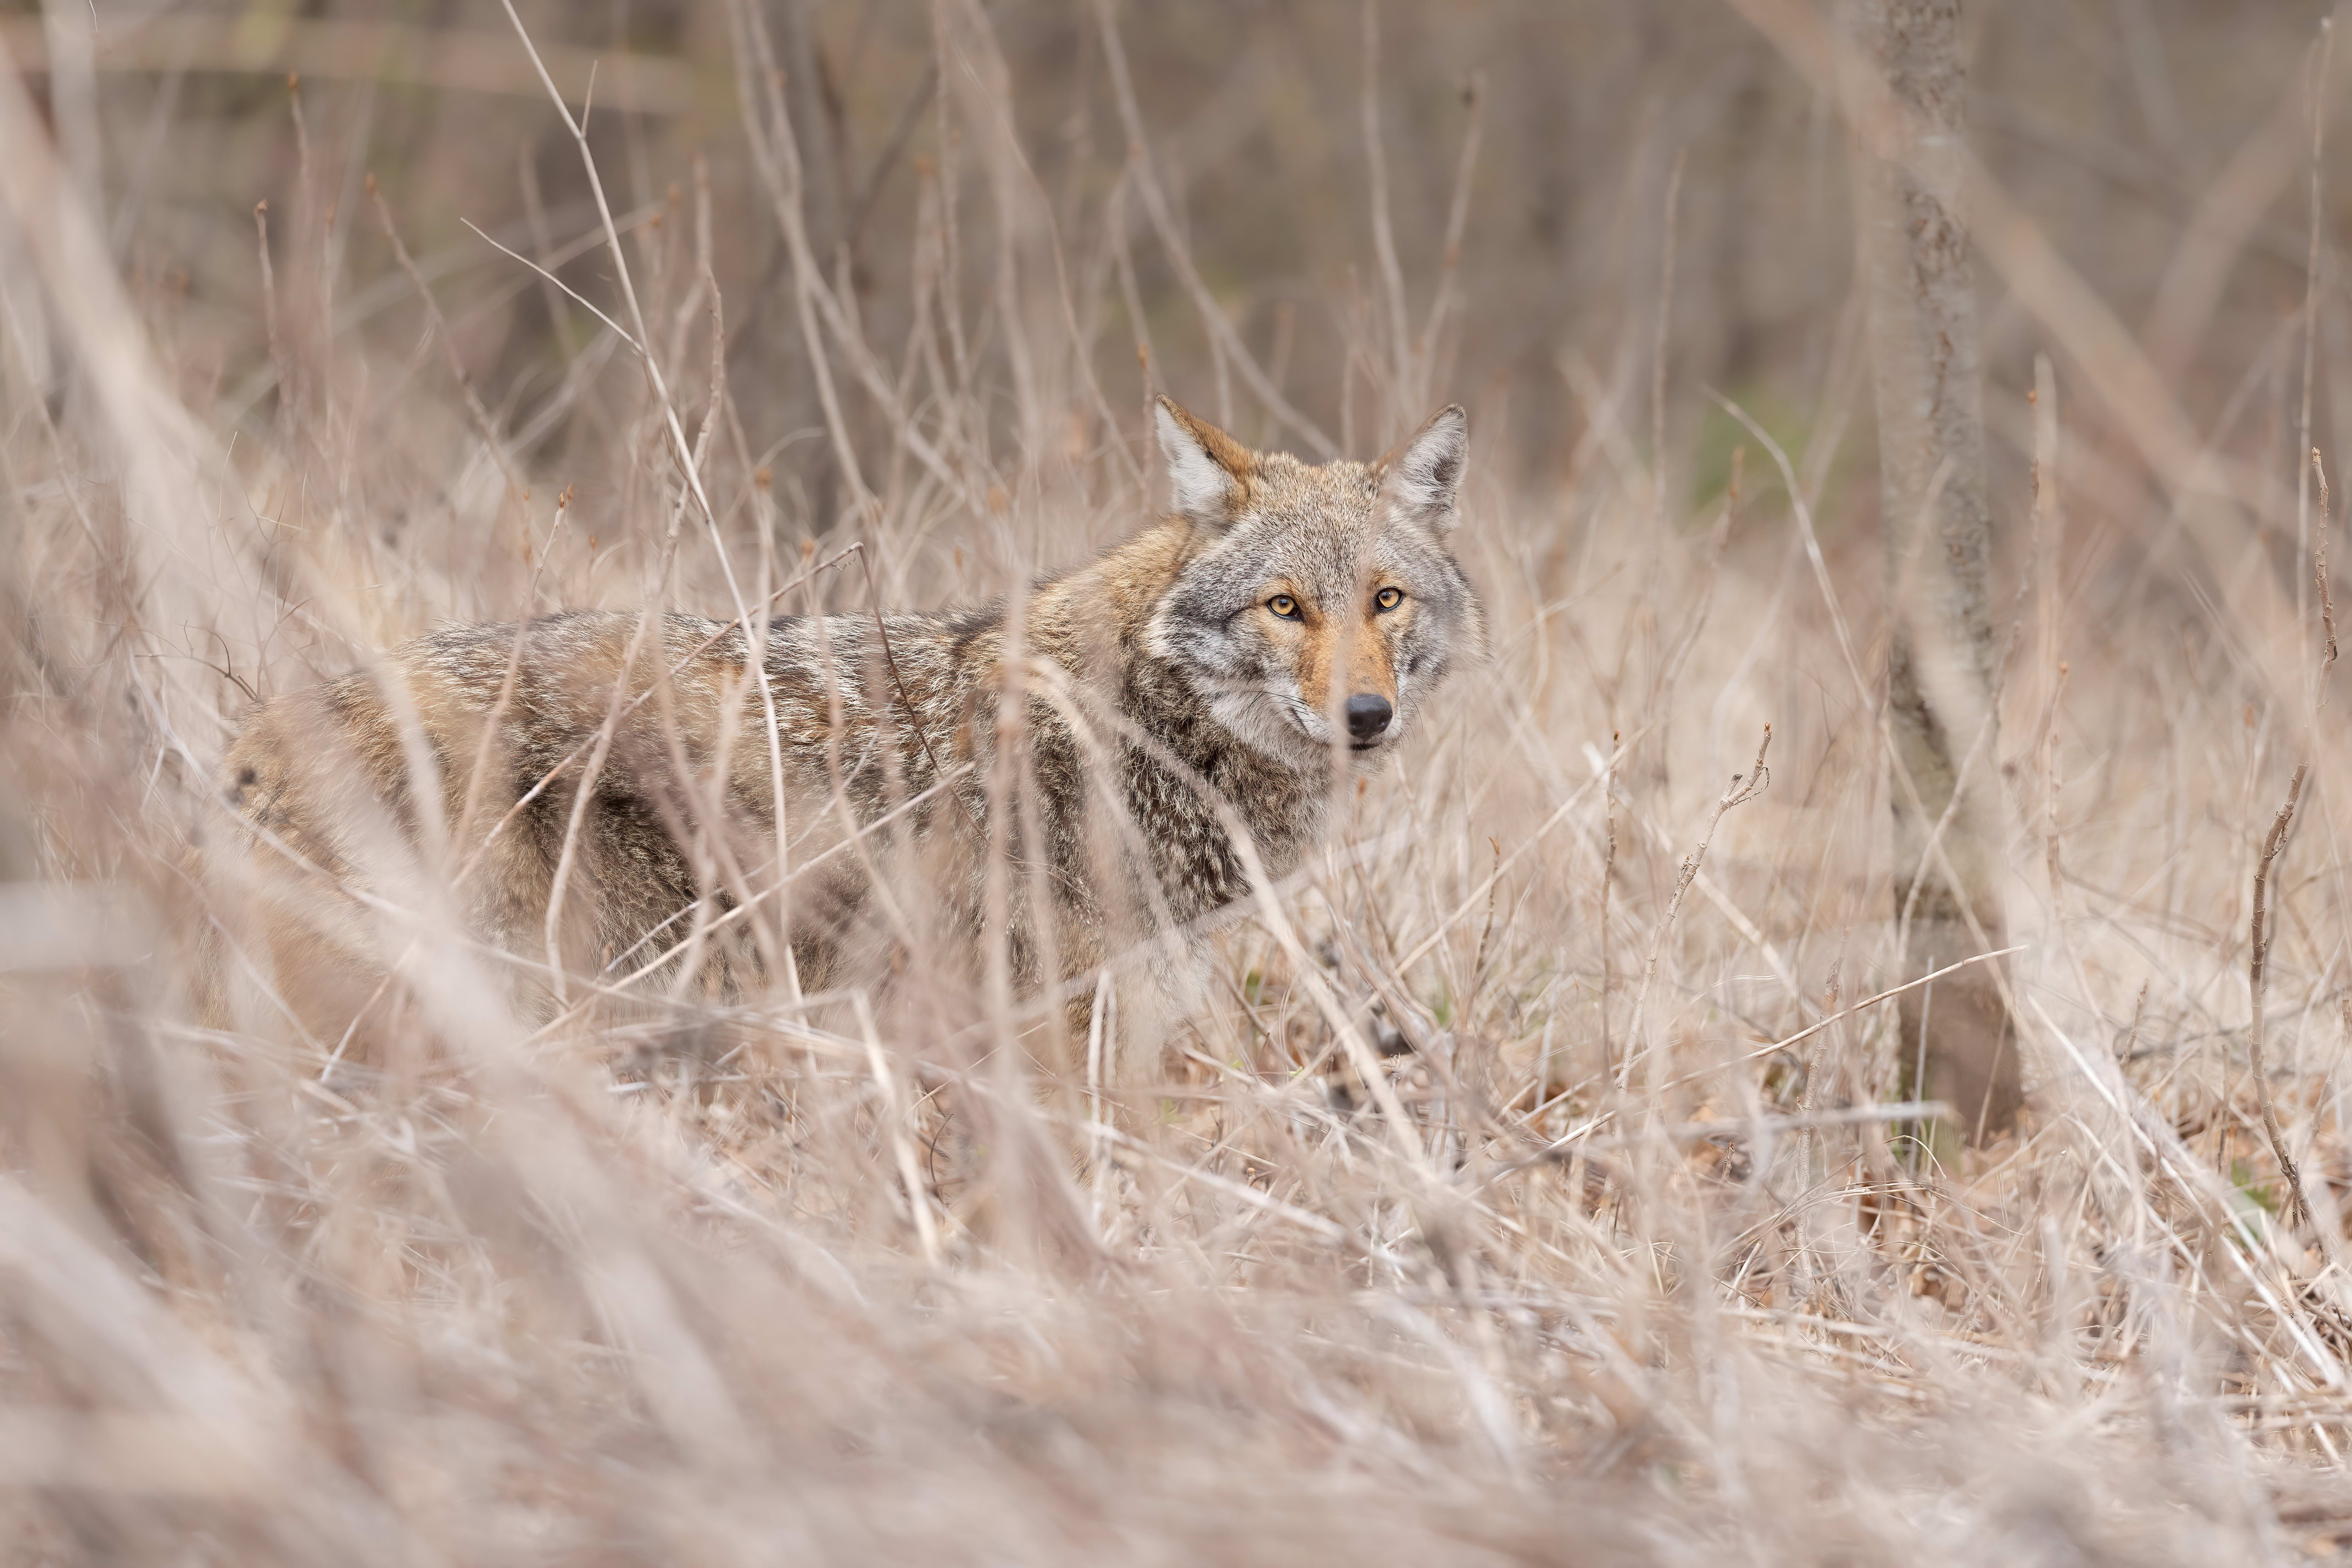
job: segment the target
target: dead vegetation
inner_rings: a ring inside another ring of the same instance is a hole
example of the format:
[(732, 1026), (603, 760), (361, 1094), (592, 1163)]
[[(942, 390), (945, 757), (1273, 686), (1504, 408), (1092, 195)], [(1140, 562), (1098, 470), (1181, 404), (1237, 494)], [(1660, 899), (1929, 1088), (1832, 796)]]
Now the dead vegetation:
[[(1774, 371), (1654, 348), (1737, 335), (1719, 295), (1677, 328), (1674, 279), (1720, 277), (1721, 112), (1818, 160), (1778, 185), (1850, 265), (1835, 93), (1802, 5), (1666, 14), (1738, 42), (1718, 79), (1669, 49), (1622, 185), (1612, 284), (1548, 317), (1507, 235), (1481, 255), (1480, 205), (1518, 191), (1531, 119), (1507, 7), (1477, 20), (1494, 74), (1430, 85), (1450, 46), (1415, 12), (1304, 7), (1294, 48), (1337, 40), (1326, 135), (1388, 144), (1327, 189), (1257, 174), (1360, 269), (1253, 292), (1251, 225), (1216, 214), (1203, 170), (1299, 107), (1248, 61), (1178, 131), (1161, 117), (1194, 34), (1118, 7), (726, 4), (614, 38), (527, 12), (547, 72), (517, 43), (287, 20), (304, 80), (129, 73), (253, 68), (260, 11), (0, 28), (43, 72), (0, 74), (7, 667), (0, 941), (0, 1556), (11, 1562), (2283, 1562), (2352, 1542), (2352, 1282), (2344, 1272), (2352, 957), (2326, 491), (2300, 491), (2306, 452), (2334, 449), (2345, 315), (2315, 164), (2317, 35), (2265, 45), (2284, 127), (2200, 162), (2147, 40), (2186, 49), (2206, 19), (2185, 6), (2099, 9), (2149, 127), (2139, 152), (2067, 128), (2031, 62), (1980, 116), (2141, 190), (2116, 224), (2191, 224), (2162, 279), (2099, 269), (2042, 167), (1963, 169), (1982, 227), (1996, 559), (1997, 738), (1960, 770), (1993, 841), (2005, 942), (1905, 985), (1885, 711), (1885, 632), (1859, 296), (1796, 291)], [(1144, 398), (1167, 386), (1267, 444), (1370, 452), (1458, 392), (1476, 432), (1460, 547), (1490, 607), (1495, 647), (1307, 871), (1224, 925), (1214, 995), (1139, 1113), (1111, 1106), (1056, 1009), (937, 972), (919, 944), (889, 994), (707, 1000), (635, 984), (620, 953), (551, 1021), (509, 1005), (518, 957), (467, 940), (429, 854), (360, 917), (395, 977), (371, 997), (381, 1053), (305, 1029), (286, 987), (337, 979), (266, 962), (210, 774), (247, 699), (348, 668), (426, 626), (577, 605), (685, 605), (721, 617), (977, 599), (1118, 538), (1151, 503)], [(2030, 1102), (1984, 1149), (1927, 1147), (1900, 1019), (1997, 969)], [(1996, 15), (1972, 40), (1990, 72), (2032, 25)], [(394, 133), (499, 95), (479, 130)]]

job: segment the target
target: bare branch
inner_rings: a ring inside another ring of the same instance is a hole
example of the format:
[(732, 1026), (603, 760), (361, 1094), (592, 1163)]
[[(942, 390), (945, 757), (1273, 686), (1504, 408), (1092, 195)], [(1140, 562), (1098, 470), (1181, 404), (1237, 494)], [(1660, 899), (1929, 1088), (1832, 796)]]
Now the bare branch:
[(2266, 897), (2273, 866), (2286, 841), (2308, 771), (2308, 763), (2298, 765), (2292, 778), (2289, 793), (2263, 842), (2255, 879), (2251, 921), (2249, 1058), (2265, 1131), (2292, 1198), (2288, 1224), (2298, 1226), (2308, 1216), (2309, 1209), (2299, 1171), (2286, 1146), (2269, 1082), (2264, 1054), (2264, 997), (2267, 974), (2268, 944)]

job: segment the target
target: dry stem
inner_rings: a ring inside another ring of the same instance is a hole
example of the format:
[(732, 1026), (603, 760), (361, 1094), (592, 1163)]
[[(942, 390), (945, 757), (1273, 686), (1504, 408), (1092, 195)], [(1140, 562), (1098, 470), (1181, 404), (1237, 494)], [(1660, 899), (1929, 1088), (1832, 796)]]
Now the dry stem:
[(2273, 864), (2285, 844), (2309, 767), (2307, 763), (2298, 765), (2292, 778), (2289, 793), (2263, 842), (2254, 885), (2251, 921), (2249, 1058), (2264, 1129), (2292, 1198), (2288, 1224), (2300, 1226), (2310, 1211), (2297, 1166), (2288, 1150), (2276, 1110), (2264, 1056), (2264, 1003), (2268, 953), (2266, 896)]
[(1629, 1087), (1634, 1061), (1645, 1054), (1644, 1026), (1646, 1005), (1666, 937), (1672, 927), (1689, 886), (1698, 874), (1716, 827), (1728, 810), (1755, 797), (1768, 785), (1769, 774), (1764, 761), (1771, 741), (1771, 726), (1767, 723), (1757, 756), (1748, 773), (1736, 775), (1719, 798), (1696, 847), (1684, 861), (1666, 910), (1654, 933), (1628, 1032), (1626, 1057), (1618, 1068), (1617, 1087), (1622, 1090)]

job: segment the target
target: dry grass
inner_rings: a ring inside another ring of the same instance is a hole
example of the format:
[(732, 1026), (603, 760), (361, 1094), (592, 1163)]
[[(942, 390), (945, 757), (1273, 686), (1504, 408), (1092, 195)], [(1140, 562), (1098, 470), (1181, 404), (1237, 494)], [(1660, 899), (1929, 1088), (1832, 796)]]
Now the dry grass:
[[(779, 58), (773, 12), (732, 5), (701, 84), (750, 104), (705, 163), (592, 118), (551, 209), (533, 175), (500, 240), (563, 280), (496, 256), (425, 194), (368, 201), (349, 102), (308, 88), (256, 110), (286, 155), (233, 309), (100, 227), (74, 127), (168, 125), (50, 42), (60, 160), (15, 77), (0, 79), (7, 661), (0, 947), (0, 1560), (10, 1562), (2280, 1562), (2352, 1540), (2352, 1281), (2346, 1277), (2348, 748), (2323, 655), (2325, 505), (2296, 506), (2294, 426), (2152, 460), (2147, 401), (2074, 399), (2155, 369), (2076, 321), (2036, 411), (1996, 386), (1992, 423), (2043, 459), (2038, 505), (2016, 493), (2000, 727), (1971, 765), (2007, 824), (2009, 975), (2034, 1105), (2020, 1134), (1936, 1169), (1903, 1142), (1877, 642), (1883, 598), (1864, 495), (1823, 499), (1866, 374), (1852, 312), (1822, 311), (1799, 451), (1746, 429), (1734, 489), (1691, 509), (1658, 471), (1708, 462), (1696, 382), (1635, 373), (1672, 322), (1641, 313), (1605, 372), (1563, 347), (1566, 444), (1484, 442), (1461, 539), (1495, 642), (1311, 867), (1222, 933), (1213, 1005), (1166, 1056), (1151, 1116), (1098, 1121), (1085, 1080), (1035, 1065), (1036, 1022), (924, 967), (883, 1001), (636, 997), (628, 1021), (518, 1016), (503, 956), (452, 931), (429, 866), (373, 908), (396, 1051), (357, 1063), (278, 1004), (290, 979), (236, 957), (253, 912), (206, 782), (250, 690), (282, 691), (440, 621), (656, 599), (729, 615), (856, 542), (889, 605), (977, 598), (1112, 541), (1150, 505), (1138, 370), (1270, 442), (1378, 447), (1454, 387), (1492, 285), (1452, 185), (1467, 110), (1394, 201), (1449, 243), (1373, 241), (1323, 338), (1260, 305), (1230, 324), (1171, 164), (1098, 156), (1079, 199), (1056, 192), (991, 21), (948, 3), (931, 38), (948, 90), (909, 110), (914, 167), (855, 279)], [(1079, 28), (1108, 146), (1154, 134), (1103, 8)], [(1996, 333), (2084, 280), (2009, 232)], [(1350, 1066), (1317, 991), (1389, 1050), (1376, 1095)], [(2249, 1032), (2256, 868), (2268, 873), (2267, 1031)], [(205, 932), (226, 944), (230, 1024), (199, 1021)], [(2303, 294), (2246, 383), (2289, 381)], [(2297, 1228), (2263, 1123), (2273, 1115), (2315, 1214)], [(813, 602), (863, 609), (870, 581), (852, 566), (816, 575)], [(1473, 425), (1509, 432), (1530, 418), (1498, 371)], [(2302, 765), (2300, 805), (2273, 862), (2263, 842)], [(1663, 158), (1626, 199), (1671, 211)], [(453, 249), (394, 245), (418, 211)]]

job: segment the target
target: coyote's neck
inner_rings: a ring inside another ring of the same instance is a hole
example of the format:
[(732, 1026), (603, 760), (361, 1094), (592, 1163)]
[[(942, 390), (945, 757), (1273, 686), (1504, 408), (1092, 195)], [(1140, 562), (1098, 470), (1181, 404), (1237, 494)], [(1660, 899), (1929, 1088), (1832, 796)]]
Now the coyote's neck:
[[(1029, 640), (1068, 669), (1078, 683), (1101, 690), (1107, 671), (1117, 669), (1117, 701), (1126, 727), (1123, 777), (1129, 809), (1161, 864), (1163, 878), (1195, 914), (1248, 894), (1247, 872), (1228, 832), (1229, 814), (1245, 826), (1267, 875), (1279, 878), (1296, 868), (1322, 828), (1330, 782), (1326, 769), (1306, 773), (1247, 743), (1220, 722), (1174, 664), (1150, 652), (1147, 633), (1154, 610), (1190, 556), (1193, 542), (1188, 524), (1172, 519), (1158, 524), (1078, 570), (1042, 585), (1031, 601)], [(1202, 799), (1202, 784), (1215, 801)]]

